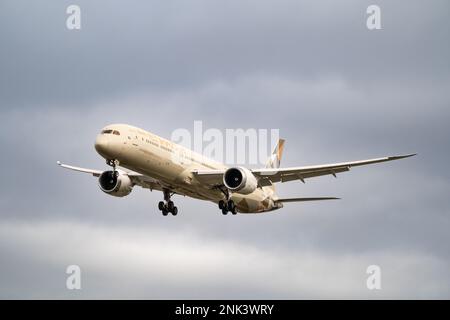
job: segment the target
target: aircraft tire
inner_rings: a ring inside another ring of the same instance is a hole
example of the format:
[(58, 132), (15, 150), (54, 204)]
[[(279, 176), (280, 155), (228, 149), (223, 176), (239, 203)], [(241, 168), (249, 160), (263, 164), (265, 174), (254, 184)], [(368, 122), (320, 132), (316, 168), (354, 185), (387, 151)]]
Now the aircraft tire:
[(232, 211), (235, 210), (235, 203), (231, 200), (230, 199), (227, 203), (227, 207), (228, 211), (234, 212)]

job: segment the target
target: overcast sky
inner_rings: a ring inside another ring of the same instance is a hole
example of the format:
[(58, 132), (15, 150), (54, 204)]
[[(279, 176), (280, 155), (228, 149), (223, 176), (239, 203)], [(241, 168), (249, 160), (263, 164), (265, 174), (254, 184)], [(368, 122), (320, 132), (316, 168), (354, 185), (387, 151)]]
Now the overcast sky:
[[(450, 298), (450, 174), (448, 168), (450, 126), (450, 5), (448, 1), (288, 1), (235, 0), (147, 1), (11, 1), (0, 1), (0, 138), (2, 177), (0, 188), (0, 298), (366, 298)], [(358, 168), (334, 177), (324, 177), (279, 185), (277, 190), (282, 197), (309, 196), (338, 196), (341, 201), (286, 204), (282, 210), (262, 215), (223, 216), (215, 204), (174, 196), (180, 214), (164, 218), (156, 208), (163, 194), (135, 188), (128, 197), (116, 199), (101, 192), (94, 177), (60, 169), (55, 161), (98, 169), (108, 168), (93, 147), (96, 134), (108, 123), (129, 123), (168, 138), (177, 127), (192, 130), (195, 119), (203, 121), (204, 128), (236, 128), (277, 129), (287, 141), (281, 166), (308, 165), (418, 152), (415, 158)], [(82, 271), (82, 291), (66, 290), (66, 266), (78, 264)], [(381, 266), (383, 289), (372, 291), (366, 288), (366, 268), (373, 264)], [(77, 3), (81, 9), (81, 30), (71, 31), (66, 28), (66, 7)], [(382, 30), (368, 31), (366, 8), (371, 4), (380, 5)]]

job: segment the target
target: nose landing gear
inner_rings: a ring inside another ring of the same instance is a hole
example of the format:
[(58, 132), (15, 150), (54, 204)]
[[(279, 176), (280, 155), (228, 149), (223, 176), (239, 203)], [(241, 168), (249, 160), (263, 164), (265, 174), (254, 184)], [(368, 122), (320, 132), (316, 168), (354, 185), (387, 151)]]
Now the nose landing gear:
[(178, 213), (178, 209), (170, 199), (173, 194), (174, 193), (171, 194), (169, 190), (165, 189), (163, 190), (164, 196), (164, 201), (160, 201), (158, 204), (158, 208), (162, 213), (163, 216), (167, 216), (169, 212), (175, 217)]
[(116, 175), (116, 167), (119, 166), (120, 163), (119, 160), (115, 159), (108, 159), (110, 160), (106, 160), (106, 164), (112, 167), (114, 175), (115, 173)]

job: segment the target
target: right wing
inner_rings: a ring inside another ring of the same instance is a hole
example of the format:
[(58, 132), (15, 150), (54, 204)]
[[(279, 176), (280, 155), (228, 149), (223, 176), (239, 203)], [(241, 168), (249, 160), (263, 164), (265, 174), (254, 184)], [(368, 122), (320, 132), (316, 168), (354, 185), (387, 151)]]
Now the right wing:
[[(144, 188), (147, 188), (151, 190), (157, 190), (162, 191), (163, 187), (159, 180), (131, 171), (126, 171), (122, 169), (118, 169), (124, 172), (130, 179), (133, 184), (138, 185)], [(65, 164), (63, 164), (59, 161), (56, 161), (58, 165), (64, 168), (80, 172), (92, 174), (93, 176), (98, 177), (103, 173), (103, 171), (78, 167)]]
[(96, 177), (99, 177), (102, 173), (103, 171), (96, 170), (83, 168), (69, 165), (63, 164), (59, 161), (57, 161), (57, 164), (62, 167), (68, 169), (76, 171), (85, 173), (89, 173)]

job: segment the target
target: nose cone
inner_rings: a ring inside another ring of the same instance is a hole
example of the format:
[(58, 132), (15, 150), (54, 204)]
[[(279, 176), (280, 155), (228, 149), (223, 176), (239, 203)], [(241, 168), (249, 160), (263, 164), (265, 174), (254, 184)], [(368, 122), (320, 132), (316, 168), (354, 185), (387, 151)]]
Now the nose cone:
[(101, 155), (107, 155), (108, 151), (108, 141), (106, 136), (104, 135), (98, 135), (95, 142), (95, 148), (97, 152)]

